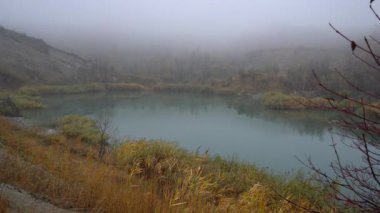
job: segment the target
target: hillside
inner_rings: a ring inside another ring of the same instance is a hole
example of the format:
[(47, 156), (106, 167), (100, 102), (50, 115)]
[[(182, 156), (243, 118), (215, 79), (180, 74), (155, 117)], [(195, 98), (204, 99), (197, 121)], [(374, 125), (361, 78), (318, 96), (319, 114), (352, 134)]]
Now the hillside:
[(73, 54), (67, 53), (46, 44), (43, 40), (34, 38), (0, 27), (0, 88), (15, 87), (25, 84), (52, 83), (64, 83), (89, 82), (94, 75), (91, 74), (93, 66), (91, 62), (81, 58)]

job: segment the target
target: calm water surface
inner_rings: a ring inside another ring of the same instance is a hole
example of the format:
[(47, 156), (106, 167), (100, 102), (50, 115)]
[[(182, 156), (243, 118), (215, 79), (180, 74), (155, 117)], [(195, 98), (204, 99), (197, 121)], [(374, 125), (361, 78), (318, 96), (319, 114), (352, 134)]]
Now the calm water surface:
[[(69, 114), (78, 114), (96, 117), (107, 111), (111, 118), (112, 124), (117, 130), (119, 137), (158, 139), (168, 140), (176, 143), (182, 147), (194, 152), (199, 146), (201, 151), (208, 149), (211, 154), (217, 154), (227, 157), (235, 157), (241, 160), (253, 163), (260, 167), (264, 167), (271, 171), (282, 172), (304, 168), (302, 164), (296, 160), (296, 156), (302, 159), (310, 156), (315, 164), (323, 168), (328, 168), (329, 162), (335, 159), (331, 144), (331, 135), (326, 120), (332, 118), (332, 114), (317, 112), (283, 112), (266, 110), (246, 98), (210, 96), (189, 94), (170, 94), (132, 93), (134, 94), (83, 95), (51, 97), (45, 98), (44, 103), (48, 106), (45, 110), (25, 112), (25, 116), (32, 122), (41, 125), (52, 125), (59, 117)], [(358, 162), (359, 158), (353, 151), (343, 146), (338, 146), (342, 157), (346, 161)], [(334, 139), (339, 142), (340, 138), (335, 135)]]

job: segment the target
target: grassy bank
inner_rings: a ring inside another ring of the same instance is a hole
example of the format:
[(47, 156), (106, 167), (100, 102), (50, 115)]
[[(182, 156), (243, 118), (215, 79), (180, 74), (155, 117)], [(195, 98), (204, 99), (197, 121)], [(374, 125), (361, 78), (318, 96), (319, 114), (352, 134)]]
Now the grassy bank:
[(145, 91), (149, 90), (159, 92), (184, 92), (189, 93), (212, 94), (234, 94), (234, 91), (226, 89), (219, 89), (204, 85), (180, 84), (159, 84), (149, 87), (140, 84), (134, 83), (92, 83), (90, 84), (66, 85), (45, 85), (25, 86), (20, 88), (17, 93), (24, 95), (33, 96), (56, 95), (69, 94), (92, 93), (100, 92), (113, 91)]
[(36, 129), (30, 130), (21, 129), (10, 123), (5, 118), (0, 118), (0, 154), (0, 182), (12, 184), (29, 191), (47, 196), (55, 205), (99, 212), (243, 212), (302, 212), (302, 210), (284, 200), (279, 194), (305, 207), (326, 212), (331, 210), (333, 205), (326, 188), (299, 174), (284, 176), (275, 176), (253, 166), (235, 160), (209, 156), (205, 153), (192, 153), (179, 148), (173, 144), (161, 141), (129, 140), (109, 150), (101, 161), (97, 157), (97, 147), (83, 141), (79, 135), (71, 136), (61, 133), (48, 136), (41, 136)]
[(181, 84), (161, 84), (159, 85), (153, 86), (152, 89), (153, 91), (162, 92), (168, 92), (185, 93), (189, 93), (208, 94), (229, 95), (235, 95), (238, 93), (237, 92), (231, 89), (223, 88), (217, 88), (205, 85), (201, 85)]
[[(99, 83), (93, 83), (89, 84), (65, 85), (43, 85), (25, 86), (13, 91), (0, 91), (0, 114), (7, 115), (11, 115), (6, 108), (1, 103), (5, 98), (10, 97), (11, 99), (20, 110), (29, 109), (40, 109), (46, 107), (41, 100), (41, 96), (56, 95), (85, 94), (88, 93), (102, 93), (111, 91), (122, 92), (150, 91), (157, 92), (163, 92), (208, 94), (215, 95), (226, 95), (235, 96), (240, 95), (243, 93), (227, 88), (215, 88), (210, 86), (204, 85), (178, 84), (159, 84), (149, 87), (134, 83), (111, 83), (107, 84)], [(309, 98), (299, 95), (291, 95), (280, 92), (268, 92), (263, 94), (259, 100), (265, 108), (275, 110), (294, 110), (298, 111), (303, 110), (318, 110), (331, 108), (331, 103), (340, 108), (345, 108), (356, 111), (362, 110), (360, 105), (353, 105), (352, 102), (345, 100), (335, 100), (330, 103), (327, 99), (320, 97), (315, 97)], [(378, 107), (366, 107), (366, 110), (372, 117), (380, 114)], [(251, 100), (250, 94), (246, 93), (247, 100)], [(372, 103), (376, 106), (380, 106), (380, 103)]]
[(330, 106), (329, 102), (326, 99), (318, 97), (312, 98), (307, 98), (302, 96), (296, 95), (288, 95), (281, 92), (266, 92), (261, 99), (261, 100), (264, 106), (270, 109), (279, 110), (295, 110), (314, 109), (319, 108), (321, 109)]
[[(306, 110), (315, 109), (319, 110), (328, 109), (332, 109), (336, 107), (340, 109), (344, 109), (355, 112), (361, 115), (363, 108), (363, 106), (341, 98), (335, 100), (331, 99), (330, 101), (325, 98), (319, 97), (308, 98), (303, 96), (297, 95), (289, 95), (279, 92), (269, 92), (262, 95), (261, 101), (266, 108), (276, 110)], [(370, 103), (373, 107), (369, 106), (365, 106), (365, 110), (369, 117), (375, 117), (380, 115), (380, 111), (379, 109), (380, 103)]]
[(9, 97), (14, 101), (17, 106), (23, 109), (34, 109), (43, 108), (44, 106), (41, 102), (39, 96), (32, 96), (20, 93), (17, 91), (0, 91), (0, 101), (5, 99), (8, 97)]
[(6, 90), (0, 91), (0, 114), (7, 115), (12, 115), (9, 111), (8, 106), (3, 106), (1, 103), (9, 97), (11, 100), (19, 110), (32, 109), (40, 109), (45, 107), (41, 100), (41, 96), (54, 95), (84, 94), (87, 93), (98, 93), (110, 91), (144, 91), (150, 89), (142, 85), (133, 83), (112, 83), (108, 84), (98, 83), (93, 83), (89, 84), (65, 85), (43, 85), (25, 86), (13, 91)]
[(103, 92), (110, 91), (141, 91), (149, 89), (142, 85), (134, 83), (106, 83), (108, 84), (100, 83), (92, 83), (90, 84), (64, 85), (45, 85), (25, 86), (20, 88), (17, 92), (24, 95), (33, 96), (56, 95), (74, 94), (89, 93)]
[(134, 92), (143, 91), (166, 92), (210, 94), (227, 95), (233, 95), (236, 93), (232, 90), (226, 89), (218, 89), (207, 86), (198, 85), (176, 84), (161, 84), (149, 87), (135, 83), (91, 83), (87, 84), (63, 85), (36, 85), (24, 86), (16, 90), (0, 90), (0, 115), (17, 116), (13, 111), (5, 100), (9, 98), (18, 110), (39, 109), (46, 107), (41, 100), (41, 96), (58, 95), (82, 94), (91, 93), (118, 92)]

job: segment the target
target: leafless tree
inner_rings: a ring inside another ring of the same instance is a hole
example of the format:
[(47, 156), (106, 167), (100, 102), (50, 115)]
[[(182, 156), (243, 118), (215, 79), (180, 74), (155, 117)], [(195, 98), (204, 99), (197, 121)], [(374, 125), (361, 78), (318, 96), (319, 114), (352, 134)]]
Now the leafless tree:
[(99, 138), (98, 145), (99, 149), (98, 152), (98, 156), (101, 160), (106, 152), (113, 129), (110, 118), (109, 113), (105, 112), (103, 112), (97, 120), (96, 118), (96, 126), (99, 132)]
[[(342, 81), (348, 85), (356, 95), (349, 95), (341, 93), (333, 89), (320, 80), (317, 72), (313, 71), (314, 76), (320, 87), (329, 93), (331, 97), (327, 98), (329, 104), (327, 108), (338, 112), (342, 114), (344, 118), (336, 123), (337, 127), (342, 130), (339, 134), (345, 138), (343, 143), (353, 149), (361, 155), (363, 163), (344, 163), (340, 155), (337, 147), (337, 143), (332, 135), (332, 147), (335, 153), (336, 160), (330, 164), (334, 174), (332, 175), (317, 167), (310, 159), (304, 164), (317, 174), (318, 180), (331, 186), (333, 196), (343, 205), (365, 212), (380, 212), (380, 96), (379, 91), (371, 91), (364, 89), (356, 83), (354, 79), (349, 79), (343, 72), (336, 70)], [(374, 77), (380, 77), (380, 56), (376, 51), (376, 45), (380, 46), (380, 42), (373, 37), (364, 37), (364, 41), (361, 45), (341, 32), (334, 26), (331, 23), (330, 26), (335, 32), (349, 43), (353, 56), (372, 69)], [(380, 18), (373, 6), (375, 0), (369, 0), (370, 11), (374, 14), (376, 19), (380, 22)], [(343, 106), (337, 104), (336, 99), (346, 100), (347, 104)]]

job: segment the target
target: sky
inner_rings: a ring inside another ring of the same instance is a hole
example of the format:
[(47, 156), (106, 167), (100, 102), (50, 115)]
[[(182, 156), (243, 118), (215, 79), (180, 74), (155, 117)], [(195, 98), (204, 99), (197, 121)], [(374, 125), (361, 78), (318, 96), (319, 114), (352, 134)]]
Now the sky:
[[(286, 44), (288, 39), (293, 40), (291, 44), (300, 45), (305, 38), (307, 42), (318, 41), (322, 36), (331, 37), (335, 36), (328, 26), (329, 22), (350, 34), (376, 29), (377, 20), (369, 10), (368, 1), (360, 0), (235, 0), (94, 0), (0, 0), (0, 25), (42, 39), (59, 46), (72, 44), (72, 48), (81, 43), (94, 43), (102, 41), (111, 41), (118, 45), (125, 43), (174, 43), (186, 45), (201, 45), (208, 44), (221, 45), (236, 42), (251, 42), (255, 45), (275, 43), (280, 44)], [(377, 7), (375, 0), (374, 7), (380, 9), (380, 1)]]

